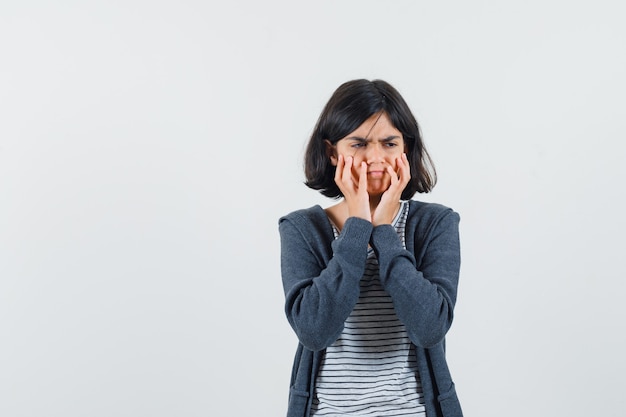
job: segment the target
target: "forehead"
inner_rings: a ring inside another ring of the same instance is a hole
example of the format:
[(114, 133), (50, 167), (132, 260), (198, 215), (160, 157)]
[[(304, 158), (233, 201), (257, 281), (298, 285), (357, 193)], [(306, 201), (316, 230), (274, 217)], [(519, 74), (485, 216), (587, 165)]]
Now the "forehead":
[(361, 138), (377, 138), (393, 136), (398, 136), (402, 137), (401, 132), (394, 126), (386, 113), (382, 112), (373, 115), (365, 121), (355, 130), (346, 136), (347, 138), (355, 136)]

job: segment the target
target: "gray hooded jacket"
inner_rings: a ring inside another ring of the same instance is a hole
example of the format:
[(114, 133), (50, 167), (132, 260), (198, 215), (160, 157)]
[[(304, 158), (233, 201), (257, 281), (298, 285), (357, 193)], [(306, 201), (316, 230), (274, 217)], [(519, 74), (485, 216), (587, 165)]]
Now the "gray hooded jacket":
[(364, 273), (368, 244), (372, 246), (378, 259), (381, 284), (391, 297), (398, 317), (405, 326), (411, 341), (416, 347), (417, 362), (428, 417), (462, 417), (461, 409), (445, 357), (445, 336), (452, 323), (460, 269), (459, 214), (442, 205), (411, 200), (405, 233), (406, 250), (392, 225), (373, 226), (369, 221), (354, 217), (347, 220), (338, 238), (334, 239), (332, 227), (324, 210), (319, 205), (293, 212), (279, 219), (279, 229), (281, 241), (281, 271), (286, 300), (285, 309), (287, 318), (299, 341), (292, 370), (287, 417), (309, 417), (316, 377), (324, 352), (341, 334), (345, 322), (359, 299), (359, 282)]

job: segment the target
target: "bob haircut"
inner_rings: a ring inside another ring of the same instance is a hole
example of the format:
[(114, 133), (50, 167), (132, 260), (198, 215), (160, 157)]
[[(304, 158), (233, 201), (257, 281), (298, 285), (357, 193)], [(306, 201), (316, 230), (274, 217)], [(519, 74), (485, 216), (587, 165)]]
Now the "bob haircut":
[(410, 168), (411, 179), (400, 196), (404, 200), (410, 200), (416, 192), (428, 193), (436, 183), (436, 174), (433, 163), (424, 146), (418, 123), (405, 101), (395, 88), (383, 80), (374, 80), (358, 79), (343, 83), (335, 91), (322, 111), (307, 145), (304, 159), (305, 185), (320, 192), (327, 197), (336, 198), (344, 197), (334, 180), (335, 168), (332, 164), (328, 155), (325, 140), (334, 145), (356, 129), (371, 116), (382, 112), (386, 113), (394, 127), (402, 133)]

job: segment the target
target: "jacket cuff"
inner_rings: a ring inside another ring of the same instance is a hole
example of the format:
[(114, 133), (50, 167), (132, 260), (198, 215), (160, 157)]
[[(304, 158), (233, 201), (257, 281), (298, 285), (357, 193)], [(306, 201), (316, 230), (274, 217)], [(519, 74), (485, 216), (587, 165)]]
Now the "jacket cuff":
[(389, 224), (385, 224), (374, 227), (371, 235), (370, 244), (374, 249), (378, 258), (380, 252), (389, 250), (404, 249), (401, 241), (394, 227)]
[(342, 231), (340, 233), (339, 238), (347, 242), (361, 243), (362, 242), (369, 242), (373, 227), (372, 223), (364, 219), (356, 217), (349, 217), (344, 224)]

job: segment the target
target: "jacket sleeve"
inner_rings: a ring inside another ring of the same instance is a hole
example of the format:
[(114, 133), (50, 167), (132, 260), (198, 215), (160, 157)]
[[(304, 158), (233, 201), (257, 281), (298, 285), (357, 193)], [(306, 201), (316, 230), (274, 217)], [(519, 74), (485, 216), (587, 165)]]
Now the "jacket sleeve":
[(324, 243), (317, 240), (296, 223), (284, 218), (278, 223), (281, 241), (281, 266), (282, 280), (286, 298), (285, 307), (286, 316), (301, 344), (309, 350), (316, 351), (324, 349), (334, 342), (340, 335), (345, 321), (355, 306), (359, 296), (359, 282), (363, 275), (367, 256), (367, 248), (373, 227), (370, 222), (357, 218), (348, 218), (340, 235), (331, 243), (332, 255), (325, 266), (318, 247)]
[(404, 248), (392, 225), (383, 225), (375, 227), (372, 234), (372, 244), (379, 262), (381, 283), (393, 300), (396, 313), (407, 329), (410, 339), (415, 345), (426, 348), (432, 347), (443, 340), (452, 323), (457, 291), (460, 266), (460, 253), (458, 227), (460, 218), (456, 212), (449, 209), (441, 214), (427, 230), (421, 232), (426, 235), (415, 238), (424, 246), (419, 269), (414, 254)]

